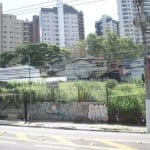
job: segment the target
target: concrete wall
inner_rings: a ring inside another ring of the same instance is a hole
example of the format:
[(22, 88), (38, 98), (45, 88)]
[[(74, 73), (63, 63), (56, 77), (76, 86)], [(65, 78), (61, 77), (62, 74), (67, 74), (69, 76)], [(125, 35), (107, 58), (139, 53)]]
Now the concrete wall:
[(106, 105), (101, 104), (97, 103), (83, 102), (79, 103), (75, 102), (71, 103), (59, 103), (45, 102), (41, 102), (43, 103), (38, 103), (31, 107), (32, 113), (32, 114), (31, 118), (34, 120), (54, 120), (73, 121), (90, 121), (107, 122), (108, 120), (108, 113)]
[[(45, 102), (39, 102), (32, 104), (31, 107), (30, 107), (28, 105), (28, 112), (30, 113), (30, 117), (32, 121), (81, 121), (102, 122), (107, 122), (108, 120), (108, 114), (107, 107), (106, 105), (94, 102), (83, 102), (77, 103), (79, 102), (65, 103)], [(22, 103), (17, 110), (16, 107), (12, 106), (5, 108), (2, 112), (1, 110), (1, 114), (9, 116), (5, 119), (19, 119), (20, 113), (22, 117), (23, 115), (24, 117), (24, 106)], [(29, 107), (30, 108), (31, 108), (31, 111), (29, 111)], [(19, 115), (18, 113), (19, 111)]]

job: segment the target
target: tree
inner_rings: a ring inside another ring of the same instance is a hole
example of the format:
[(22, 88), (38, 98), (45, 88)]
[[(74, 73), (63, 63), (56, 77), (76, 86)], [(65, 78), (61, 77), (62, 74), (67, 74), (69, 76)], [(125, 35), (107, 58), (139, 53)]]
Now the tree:
[(130, 38), (119, 38), (119, 46), (121, 59), (120, 57), (121, 61), (122, 60), (126, 58), (134, 59), (142, 56), (143, 51), (142, 50), (142, 44), (138, 43), (134, 43), (132, 39)]
[(42, 43), (36, 43), (32, 44), (28, 44), (17, 47), (15, 51), (11, 51), (2, 53), (0, 59), (2, 67), (11, 66), (9, 65), (16, 64), (20, 64), (24, 65), (28, 63), (28, 59), (30, 55), (30, 64), (38, 68), (42, 68), (47, 64), (53, 65), (54, 63), (58, 63), (60, 64), (65, 58), (68, 54), (68, 51), (65, 49), (61, 49), (57, 46), (50, 46), (46, 44)]
[(107, 35), (107, 36), (103, 41), (104, 53), (104, 57), (107, 61), (108, 65), (108, 70), (116, 68), (116, 65), (119, 64), (119, 59), (117, 59), (118, 57), (119, 47), (119, 43), (118, 38), (119, 38), (117, 34), (112, 32), (108, 32)]
[(57, 46), (48, 46), (48, 53), (46, 55), (46, 61), (50, 64), (52, 65), (58, 63), (56, 64), (61, 64), (67, 56), (69, 52), (68, 51), (67, 49), (61, 49)]
[(104, 57), (108, 62), (108, 64), (118, 64), (123, 62), (123, 60), (128, 58), (129, 59), (134, 59), (139, 57), (142, 56), (142, 48), (141, 44), (134, 43), (132, 39), (130, 38), (122, 38), (117, 35), (118, 34), (112, 33), (108, 33), (107, 38), (103, 41), (103, 45), (105, 53)]
[(86, 39), (87, 47), (88, 54), (95, 57), (101, 57), (99, 56), (103, 55), (104, 50), (103, 45), (103, 38), (99, 36), (95, 35), (97, 34), (92, 33), (88, 35)]
[(57, 46), (50, 46), (46, 44), (36, 43), (38, 44), (34, 44), (24, 45), (20, 47), (18, 47), (16, 51), (19, 56), (20, 56), (21, 60), (21, 64), (26, 64), (28, 62), (27, 57), (28, 56), (30, 56), (31, 64), (33, 66), (38, 67), (45, 66), (43, 65), (48, 64), (53, 65), (55, 63), (59, 63), (63, 61), (63, 59), (67, 53), (67, 51), (63, 49), (61, 49)]
[(43, 44), (37, 43), (39, 44), (31, 44), (23, 45), (19, 47), (17, 47), (16, 52), (18, 56), (19, 58), (20, 56), (20, 63), (24, 65), (25, 64), (27, 64), (28, 60), (28, 56), (30, 56), (30, 63), (31, 65), (36, 67), (43, 66), (43, 65), (45, 61), (45, 56), (48, 52), (48, 46), (47, 44)]
[(11, 51), (7, 51), (9, 52), (2, 53), (0, 56), (0, 63), (1, 67), (5, 67), (10, 66), (14, 63), (16, 62), (13, 61), (16, 56), (15, 52)]
[(85, 58), (87, 55), (86, 45), (85, 40), (81, 40), (83, 41), (80, 41), (76, 44), (69, 48), (68, 49), (69, 54), (68, 57), (68, 62), (69, 62), (75, 59), (80, 58)]

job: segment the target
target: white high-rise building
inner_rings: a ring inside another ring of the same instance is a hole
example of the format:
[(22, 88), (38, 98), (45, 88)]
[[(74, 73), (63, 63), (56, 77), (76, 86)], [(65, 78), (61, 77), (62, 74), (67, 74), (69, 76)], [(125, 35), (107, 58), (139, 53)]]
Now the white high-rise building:
[(109, 16), (105, 15), (104, 14), (100, 20), (95, 22), (95, 24), (96, 34), (100, 36), (107, 37), (108, 32), (113, 32), (117, 34), (118, 36), (119, 34), (119, 22), (113, 19)]
[(128, 37), (132, 38), (134, 42), (138, 43), (142, 41), (142, 39), (140, 27), (135, 27), (134, 23), (133, 19), (134, 20), (136, 13), (137, 15), (137, 10), (134, 0), (117, 0), (118, 10), (119, 22), (120, 36), (123, 37)]
[[(120, 36), (123, 37), (128, 37), (132, 38), (134, 42), (138, 43), (144, 41), (142, 40), (143, 36), (142, 35), (140, 26), (138, 25), (139, 21), (137, 23), (137, 18), (139, 18), (138, 9), (137, 10), (136, 0), (117, 0), (118, 8), (119, 23), (120, 27)], [(142, 0), (141, 2), (143, 6), (146, 17), (150, 18), (150, 0)], [(148, 19), (147, 26), (145, 32), (145, 34), (147, 45), (150, 45), (150, 19)], [(143, 17), (142, 18), (143, 20)]]
[(143, 0), (143, 4), (145, 15), (146, 13), (146, 18), (147, 22), (145, 34), (146, 38), (146, 42), (149, 47), (150, 45), (150, 0)]
[[(82, 31), (84, 30), (80, 30), (79, 31), (80, 25), (84, 25), (78, 22), (81, 18), (81, 16), (79, 20), (79, 12), (74, 8), (65, 4), (63, 6), (63, 10), (57, 5), (59, 7), (49, 8), (41, 8), (39, 20), (40, 20), (40, 41), (41, 43), (45, 43), (53, 45), (56, 45), (61, 47), (66, 46), (71, 46), (77, 43), (79, 40), (80, 31), (84, 32)], [(60, 17), (63, 17), (63, 19), (61, 18), (62, 21), (64, 21), (62, 24), (60, 20)], [(63, 14), (60, 13), (64, 12), (63, 13)], [(59, 28), (62, 27), (61, 29)]]

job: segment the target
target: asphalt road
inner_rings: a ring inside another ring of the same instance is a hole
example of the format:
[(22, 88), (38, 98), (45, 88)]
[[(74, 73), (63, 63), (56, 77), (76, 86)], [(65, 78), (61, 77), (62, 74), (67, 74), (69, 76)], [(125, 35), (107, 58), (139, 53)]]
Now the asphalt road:
[(100, 132), (92, 131), (70, 130), (65, 130), (53, 129), (24, 127), (4, 126), (0, 126), (0, 150), (39, 150), (43, 149), (44, 150), (149, 150), (150, 148), (150, 134), (125, 133), (111, 132)]

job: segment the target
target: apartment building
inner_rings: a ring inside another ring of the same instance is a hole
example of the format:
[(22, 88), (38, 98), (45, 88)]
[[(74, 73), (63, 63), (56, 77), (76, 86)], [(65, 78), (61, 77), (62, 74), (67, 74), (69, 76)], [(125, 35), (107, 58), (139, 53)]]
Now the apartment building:
[(40, 41), (40, 37), (39, 32), (40, 34), (39, 27), (39, 16), (35, 15), (33, 16), (32, 25), (32, 42), (35, 43), (39, 43)]
[[(61, 44), (65, 46), (71, 46), (78, 42), (79, 40), (84, 38), (84, 28), (83, 13), (79, 12), (74, 8), (68, 5), (64, 4), (62, 8), (63, 8), (63, 11), (61, 10), (62, 9), (57, 7), (49, 8), (41, 8), (40, 15), (40, 42), (49, 44), (61, 46)], [(60, 20), (61, 19), (64, 21), (62, 23)], [(63, 15), (60, 13), (63, 12)], [(63, 18), (63, 19), (60, 17), (63, 16)], [(63, 34), (65, 35), (62, 35)]]
[(20, 45), (23, 44), (23, 21), (21, 20), (17, 20), (16, 16), (12, 15), (3, 14), (2, 17), (2, 36), (1, 34), (2, 40), (2, 52), (10, 51), (13, 50)]
[(0, 55), (2, 52), (2, 4), (0, 4)]
[(143, 3), (144, 11), (146, 15), (146, 19), (147, 23), (146, 29), (145, 33), (146, 31), (145, 37), (146, 35), (146, 41), (148, 46), (150, 46), (150, 0), (143, 0)]
[(118, 36), (119, 34), (119, 22), (113, 19), (109, 16), (105, 15), (104, 14), (100, 20), (95, 22), (95, 30), (96, 34), (100, 36), (107, 37), (107, 33), (109, 32), (113, 32), (117, 34)]
[(79, 39), (82, 40), (85, 38), (85, 34), (84, 25), (84, 16), (82, 11), (81, 10), (78, 14), (78, 21), (79, 35)]
[[(17, 47), (25, 43), (25, 44), (30, 43), (36, 43), (40, 42), (60, 46), (60, 43), (64, 42), (64, 46), (71, 46), (78, 42), (80, 39), (84, 39), (84, 20), (83, 22), (84, 17), (82, 12), (79, 12), (74, 8), (68, 5), (63, 5), (63, 17), (64, 23), (62, 27), (61, 19), (62, 20), (60, 15), (62, 11), (58, 11), (58, 7), (50, 8), (42, 8), (40, 13), (40, 17), (35, 15), (32, 20), (33, 21), (24, 20), (26, 21), (20, 20), (19, 21), (15, 15), (3, 14), (2, 8), (2, 4), (0, 4), (0, 52), (2, 53), (8, 51), (14, 50)], [(60, 28), (63, 32), (60, 32)]]
[(134, 20), (137, 14), (137, 10), (136, 5), (134, 0), (117, 0), (118, 11), (119, 21), (120, 36), (123, 37), (129, 37), (134, 40), (133, 41), (137, 43), (142, 42), (142, 36), (141, 32), (140, 27), (134, 25)]
[(23, 33), (23, 43), (28, 44), (26, 43), (31, 43), (32, 39), (30, 32), (30, 31), (32, 27), (32, 23), (27, 20), (25, 22), (24, 20), (23, 28), (24, 26)]
[(23, 43), (38, 43), (40, 42), (39, 35), (39, 16), (34, 15), (33, 18), (33, 20), (31, 21), (27, 21), (29, 20), (24, 21), (23, 38), (24, 37)]
[(1, 53), (14, 50), (17, 47), (25, 43), (37, 43), (40, 41), (39, 38), (39, 16), (33, 16), (33, 20), (29, 22), (28, 20), (24, 21), (22, 20), (18, 20), (16, 16), (15, 15), (3, 14), (3, 10), (1, 2), (0, 4), (0, 53)]
[(16, 47), (22, 44), (23, 44), (23, 20), (18, 20), (15, 15), (13, 15), (3, 14), (2, 8), (2, 4), (0, 4), (0, 43), (1, 53), (8, 51), (14, 50)]

